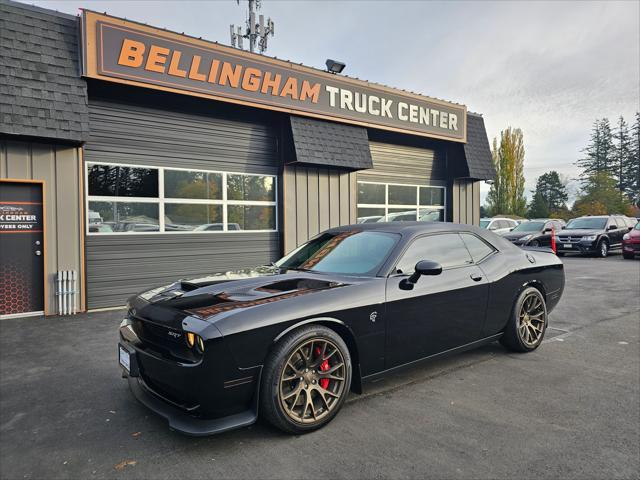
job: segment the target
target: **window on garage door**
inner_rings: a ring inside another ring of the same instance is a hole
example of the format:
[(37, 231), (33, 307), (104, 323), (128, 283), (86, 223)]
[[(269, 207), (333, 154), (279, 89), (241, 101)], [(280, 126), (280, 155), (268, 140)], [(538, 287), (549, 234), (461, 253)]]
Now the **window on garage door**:
[(86, 175), (87, 181), (87, 234), (186, 233), (244, 231), (277, 231), (277, 181), (275, 176), (155, 167), (92, 163), (88, 163)]
[(445, 188), (437, 186), (426, 186), (386, 183), (367, 182), (358, 182), (357, 223), (363, 223), (391, 221), (444, 221), (445, 215)]

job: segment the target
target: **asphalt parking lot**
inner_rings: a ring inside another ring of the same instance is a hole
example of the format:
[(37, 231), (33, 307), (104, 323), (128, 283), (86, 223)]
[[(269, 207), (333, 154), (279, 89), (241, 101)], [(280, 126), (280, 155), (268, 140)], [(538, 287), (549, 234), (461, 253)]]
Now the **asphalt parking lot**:
[(115, 311), (61, 318), (7, 320), (0, 322), (0, 474), (2, 478), (312, 478), (514, 478), (639, 478), (640, 468), (640, 260), (628, 261), (618, 254), (606, 259), (564, 257), (568, 282), (563, 299), (552, 315), (544, 344), (528, 356), (508, 353), (496, 344), (466, 354), (420, 366), (371, 385), (365, 395), (352, 397), (338, 417), (323, 430), (298, 438), (285, 435), (263, 424), (209, 438), (190, 438), (168, 430), (166, 424), (133, 400), (120, 373), (116, 357), (117, 326), (123, 312)]

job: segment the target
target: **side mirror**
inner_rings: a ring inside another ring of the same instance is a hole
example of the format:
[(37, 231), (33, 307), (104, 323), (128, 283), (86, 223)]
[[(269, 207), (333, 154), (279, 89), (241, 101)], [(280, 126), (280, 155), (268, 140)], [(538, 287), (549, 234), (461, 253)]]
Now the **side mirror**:
[(417, 283), (418, 279), (423, 275), (433, 276), (438, 275), (442, 273), (442, 266), (438, 263), (433, 261), (427, 260), (422, 260), (416, 263), (416, 264), (414, 273), (409, 277), (405, 279), (401, 282), (400, 287), (403, 289), (409, 290), (413, 288), (413, 285)]
[(613, 230), (617, 229), (617, 226), (615, 225), (608, 225), (610, 226), (606, 229), (609, 230)]
[(566, 225), (562, 225), (561, 228), (562, 230), (566, 229)]
[(552, 232), (552, 228), (545, 228), (543, 233), (548, 233)]

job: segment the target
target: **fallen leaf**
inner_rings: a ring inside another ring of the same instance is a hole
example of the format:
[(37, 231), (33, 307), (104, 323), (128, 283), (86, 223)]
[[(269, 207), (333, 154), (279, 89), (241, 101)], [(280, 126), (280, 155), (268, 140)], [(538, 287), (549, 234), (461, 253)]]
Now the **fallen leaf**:
[(115, 465), (114, 467), (117, 471), (121, 471), (128, 466), (135, 466), (137, 463), (137, 461), (129, 460), (125, 460)]
[(137, 438), (137, 437), (141, 435), (141, 432), (136, 432), (132, 434), (132, 436)]

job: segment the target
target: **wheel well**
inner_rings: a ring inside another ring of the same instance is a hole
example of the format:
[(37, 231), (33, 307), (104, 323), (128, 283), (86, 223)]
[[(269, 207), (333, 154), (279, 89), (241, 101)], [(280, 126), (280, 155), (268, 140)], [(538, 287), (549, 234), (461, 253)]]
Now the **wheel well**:
[(546, 303), (547, 298), (547, 295), (546, 290), (544, 286), (541, 281), (534, 280), (524, 286), (526, 287), (531, 287), (535, 288), (540, 291)]

